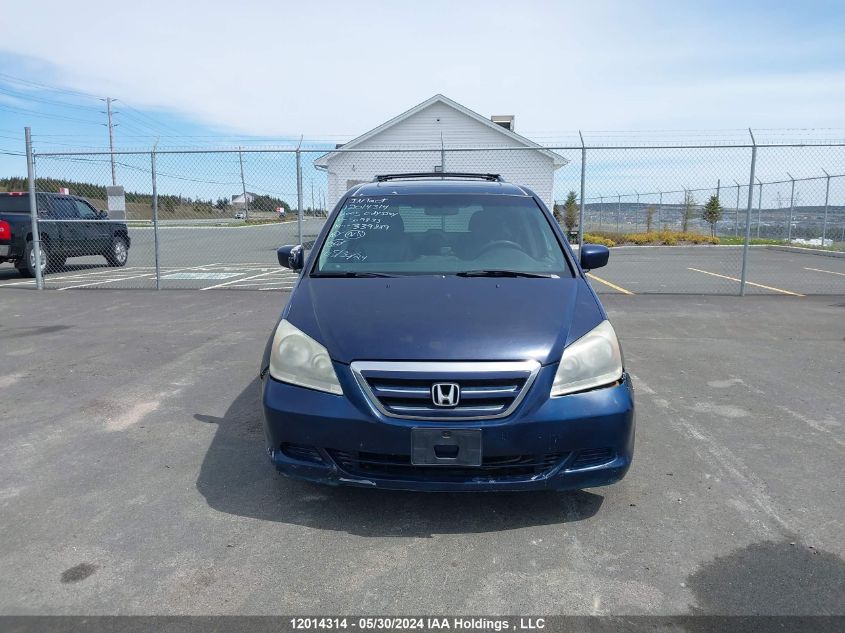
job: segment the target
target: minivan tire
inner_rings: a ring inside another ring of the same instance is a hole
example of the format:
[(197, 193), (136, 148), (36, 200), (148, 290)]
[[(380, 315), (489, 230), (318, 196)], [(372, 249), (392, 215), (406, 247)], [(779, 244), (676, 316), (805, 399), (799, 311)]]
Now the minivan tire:
[(105, 258), (110, 266), (117, 267), (122, 267), (126, 265), (128, 258), (128, 248), (126, 240), (120, 236), (115, 236), (112, 241), (109, 250), (104, 255)]

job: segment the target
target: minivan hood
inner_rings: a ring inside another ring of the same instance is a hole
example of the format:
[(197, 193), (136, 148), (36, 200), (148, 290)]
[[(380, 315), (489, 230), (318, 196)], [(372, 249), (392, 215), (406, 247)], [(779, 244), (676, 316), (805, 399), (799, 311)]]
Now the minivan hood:
[(304, 276), (293, 295), (285, 317), (294, 325), (325, 346), (334, 361), (349, 363), (355, 360), (519, 360), (534, 359), (544, 364), (558, 362), (565, 346), (588, 331), (605, 317), (587, 284), (581, 278), (465, 278), (453, 276), (414, 276), (391, 278), (315, 278)]

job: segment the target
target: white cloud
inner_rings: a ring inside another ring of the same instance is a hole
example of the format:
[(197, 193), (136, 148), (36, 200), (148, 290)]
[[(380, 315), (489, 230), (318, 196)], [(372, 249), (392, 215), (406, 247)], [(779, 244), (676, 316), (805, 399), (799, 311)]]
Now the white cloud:
[[(516, 113), (519, 130), (539, 134), (578, 129), (630, 129), (845, 126), (845, 71), (817, 61), (843, 59), (841, 41), (825, 36), (823, 23), (812, 37), (765, 19), (747, 20), (733, 6), (697, 13), (669, 4), (616, 3), (504, 2), (275, 2), (254, 0), (190, 2), (153, 0), (137, 3), (43, 1), (38, 3), (18, 3), (6, 8), (0, 50), (36, 59), (29, 68), (9, 68), (7, 72), (95, 93), (115, 95), (136, 107), (166, 108), (226, 131), (264, 135), (355, 136), (440, 91), (482, 114)], [(37, 36), (22, 25), (37, 24)]]

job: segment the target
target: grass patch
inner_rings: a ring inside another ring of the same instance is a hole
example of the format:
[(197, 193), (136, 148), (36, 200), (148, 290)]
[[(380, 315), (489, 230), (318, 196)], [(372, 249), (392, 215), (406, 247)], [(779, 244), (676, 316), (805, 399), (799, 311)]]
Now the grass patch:
[[(749, 243), (751, 245), (787, 245), (786, 240), (770, 238), (750, 238)], [(744, 236), (729, 236), (720, 238), (722, 244), (733, 245), (744, 245)]]
[[(272, 224), (276, 224), (280, 223), (280, 219), (251, 219), (249, 220), (243, 220), (241, 224), (248, 225), (257, 225)], [(289, 220), (281, 220), (282, 223)]]
[(666, 245), (670, 246), (696, 244), (706, 244), (713, 245), (724, 243), (720, 238), (702, 234), (689, 232), (662, 230), (643, 233), (634, 233), (596, 232), (584, 234), (584, 242), (598, 244), (610, 247), (621, 245)]

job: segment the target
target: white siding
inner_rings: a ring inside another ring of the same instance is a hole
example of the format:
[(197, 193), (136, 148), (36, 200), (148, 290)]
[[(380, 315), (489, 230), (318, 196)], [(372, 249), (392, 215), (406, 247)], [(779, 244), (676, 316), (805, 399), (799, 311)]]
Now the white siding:
[[(346, 191), (348, 181), (369, 181), (378, 174), (419, 171), (430, 172), (441, 163), (441, 136), (446, 147), (514, 147), (518, 144), (514, 140), (442, 102), (436, 102), (357, 145), (355, 149), (428, 148), (432, 150), (408, 152), (355, 152), (334, 154), (327, 160), (328, 178), (328, 201), (332, 206)], [(530, 188), (551, 207), (554, 170), (553, 159), (534, 148), (522, 150), (478, 151), (447, 150), (445, 154), (445, 171), (461, 171), (499, 173), (508, 181)]]

